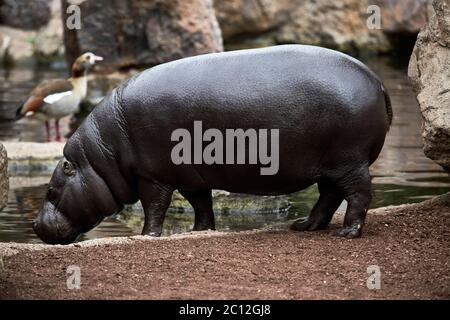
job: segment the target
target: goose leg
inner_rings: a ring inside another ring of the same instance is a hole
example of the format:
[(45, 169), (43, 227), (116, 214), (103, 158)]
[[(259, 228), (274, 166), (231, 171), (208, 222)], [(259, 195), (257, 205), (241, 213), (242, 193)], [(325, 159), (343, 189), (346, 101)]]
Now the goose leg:
[(59, 125), (59, 119), (55, 119), (55, 123), (56, 135), (56, 141), (61, 142), (60, 128)]
[(47, 142), (51, 142), (50, 129), (49, 123), (47, 119), (45, 122), (45, 123), (47, 138)]

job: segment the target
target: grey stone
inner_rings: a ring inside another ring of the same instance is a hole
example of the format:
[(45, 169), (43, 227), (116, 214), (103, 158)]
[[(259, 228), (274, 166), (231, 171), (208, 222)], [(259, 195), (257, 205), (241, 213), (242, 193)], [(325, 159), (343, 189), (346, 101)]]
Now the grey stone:
[(450, 62), (450, 0), (433, 0), (433, 7), (435, 12), (428, 25), (419, 33), (409, 65), (408, 74), (411, 80), (420, 108), (423, 120), (422, 131), (425, 155), (440, 165), (448, 172), (450, 172)]

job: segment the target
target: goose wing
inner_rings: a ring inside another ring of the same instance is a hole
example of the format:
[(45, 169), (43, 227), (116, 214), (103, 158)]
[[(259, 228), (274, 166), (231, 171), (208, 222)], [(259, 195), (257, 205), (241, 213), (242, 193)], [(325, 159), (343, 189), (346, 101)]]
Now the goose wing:
[(30, 95), (24, 103), (17, 109), (16, 116), (17, 118), (21, 118), (31, 112), (38, 112), (41, 107), (46, 104), (52, 104), (58, 101), (62, 98), (69, 95), (73, 94), (73, 86), (69, 80), (63, 79), (56, 79), (54, 80), (48, 80), (41, 83), (36, 87), (32, 91)]

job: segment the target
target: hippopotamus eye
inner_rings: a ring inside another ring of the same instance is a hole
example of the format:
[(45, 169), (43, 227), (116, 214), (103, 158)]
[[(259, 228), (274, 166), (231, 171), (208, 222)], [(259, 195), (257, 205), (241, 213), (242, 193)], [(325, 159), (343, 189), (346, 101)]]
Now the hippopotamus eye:
[(53, 187), (49, 187), (47, 191), (47, 199), (50, 201), (55, 199), (57, 195), (57, 193), (55, 191)]
[(71, 176), (75, 174), (75, 171), (72, 164), (69, 162), (70, 161), (64, 160), (62, 164), (63, 171), (67, 176)]

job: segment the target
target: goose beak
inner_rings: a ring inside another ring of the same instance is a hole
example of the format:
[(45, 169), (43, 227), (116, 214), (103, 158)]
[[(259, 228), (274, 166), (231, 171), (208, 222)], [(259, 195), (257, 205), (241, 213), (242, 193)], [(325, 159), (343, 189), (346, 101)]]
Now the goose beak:
[(104, 58), (100, 56), (94, 56), (94, 62), (99, 62), (104, 60)]

